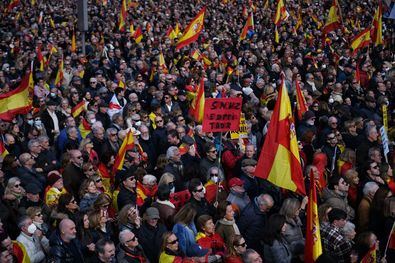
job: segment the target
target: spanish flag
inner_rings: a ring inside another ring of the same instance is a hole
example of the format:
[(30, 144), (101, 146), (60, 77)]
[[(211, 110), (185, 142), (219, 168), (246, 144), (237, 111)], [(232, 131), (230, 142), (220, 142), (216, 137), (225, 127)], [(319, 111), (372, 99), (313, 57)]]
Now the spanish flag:
[(307, 208), (306, 232), (305, 253), (305, 262), (310, 263), (314, 263), (319, 256), (323, 253), (322, 248), (320, 232), (320, 225), (318, 217), (317, 201), (316, 184), (313, 172), (311, 169), (310, 176), (310, 190)]
[(72, 32), (71, 45), (71, 52), (74, 53), (75, 53), (77, 49), (76, 44), (76, 37), (74, 28)]
[(172, 26), (170, 26), (166, 33), (166, 36), (171, 40), (175, 39), (177, 36)]
[(84, 110), (85, 112), (86, 107), (85, 106), (85, 101), (83, 100), (80, 102), (75, 106), (71, 109), (71, 113), (74, 118), (78, 117)]
[(117, 171), (122, 169), (124, 162), (125, 156), (128, 150), (130, 150), (134, 148), (134, 139), (133, 134), (131, 129), (130, 128), (126, 136), (123, 141), (121, 146), (115, 159), (113, 167), (113, 172), (115, 175), (116, 171)]
[(178, 23), (176, 23), (176, 26), (174, 30), (175, 35), (177, 38), (180, 33), (180, 24)]
[(39, 62), (40, 65), (39, 68), (40, 71), (44, 71), (44, 69), (45, 59), (41, 51), (41, 47), (37, 47), (37, 58)]
[(378, 45), (382, 45), (383, 44), (382, 27), (382, 3), (380, 0), (374, 16), (373, 21), (371, 28), (371, 33), (372, 43), (373, 41), (376, 46)]
[(190, 43), (195, 42), (198, 38), (204, 26), (204, 19), (206, 8), (207, 7), (203, 7), (202, 9), (195, 17), (190, 23), (185, 30), (182, 36), (179, 40), (177, 44), (176, 49), (178, 50), (185, 46), (189, 45)]
[(49, 21), (51, 28), (55, 29), (53, 28), (55, 28), (55, 24), (54, 21), (51, 16), (49, 17)]
[(257, 165), (255, 175), (260, 178), (266, 179), (275, 185), (305, 195), (305, 189), (302, 169), (300, 160), (295, 128), (289, 96), (283, 78), (279, 91), (278, 98), (275, 105), (266, 137)]
[(301, 90), (299, 82), (296, 79), (295, 84), (296, 90), (297, 108), (297, 116), (299, 120), (302, 120), (303, 115), (307, 110), (306, 102), (303, 94)]
[(32, 70), (24, 76), (19, 86), (15, 89), (6, 93), (0, 95), (0, 119), (7, 121), (11, 121), (16, 114), (27, 114), (30, 110), (32, 106), (32, 101), (34, 85)]
[(337, 0), (333, 0), (332, 4), (330, 8), (328, 17), (322, 31), (323, 31), (324, 36), (330, 32), (342, 27), (342, 23), (340, 7)]
[(20, 0), (11, 0), (11, 1), (8, 5), (6, 10), (7, 12), (11, 12), (14, 8), (20, 4)]
[(243, 28), (241, 34), (239, 38), (239, 40), (244, 40), (246, 37), (249, 30), (253, 30), (254, 28), (254, 24), (253, 13), (251, 12), (247, 19), (246, 23)]
[(204, 113), (205, 96), (204, 89), (204, 80), (205, 79), (201, 78), (200, 83), (196, 91), (196, 95), (194, 99), (192, 100), (191, 105), (189, 112), (189, 113), (195, 120), (196, 121), (200, 123), (202, 122)]
[(367, 28), (361, 32), (356, 36), (354, 38), (351, 42), (351, 49), (353, 49), (353, 55), (357, 54), (358, 51), (363, 48), (370, 45), (371, 41), (370, 28)]
[(298, 30), (303, 23), (302, 16), (302, 11), (300, 7), (298, 10), (298, 14), (297, 21), (295, 27), (296, 31)]
[(13, 247), (13, 253), (17, 259), (17, 262), (22, 263), (30, 263), (30, 260), (25, 247), (23, 244), (17, 241), (12, 241)]
[(126, 0), (122, 0), (122, 3), (119, 18), (119, 31), (124, 33), (126, 26), (127, 9)]
[(54, 84), (55, 84), (56, 87), (60, 87), (62, 84), (63, 79), (64, 75), (63, 76), (64, 63), (63, 58), (62, 58), (59, 65), (57, 73)]
[(289, 14), (287, 11), (283, 0), (278, 0), (277, 5), (276, 12), (274, 18), (274, 24), (277, 26), (282, 22), (286, 20), (289, 16)]
[(91, 125), (84, 119), (86, 118), (83, 118), (79, 126), (80, 133), (82, 137), (82, 138), (86, 138), (86, 137), (91, 131)]
[(9, 154), (9, 153), (5, 147), (3, 141), (0, 141), (0, 157), (2, 157), (4, 159), (5, 156)]
[(159, 68), (161, 69), (162, 73), (168, 74), (166, 73), (168, 73), (168, 69), (166, 65), (164, 57), (162, 51), (161, 51), (159, 55)]
[(143, 37), (142, 30), (140, 26), (135, 30), (135, 31), (133, 35), (134, 38), (136, 43), (139, 44), (141, 41)]

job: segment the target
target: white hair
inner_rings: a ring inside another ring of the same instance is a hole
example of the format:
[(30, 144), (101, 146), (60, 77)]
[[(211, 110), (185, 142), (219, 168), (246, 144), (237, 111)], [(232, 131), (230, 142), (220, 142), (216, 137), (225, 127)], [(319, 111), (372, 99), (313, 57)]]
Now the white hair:
[(363, 190), (363, 195), (366, 196), (370, 195), (370, 194), (374, 195), (376, 191), (377, 191), (379, 187), (377, 183), (375, 182), (368, 182), (364, 185)]
[(355, 225), (351, 222), (349, 221), (348, 220), (343, 228), (343, 232), (346, 234), (349, 233), (354, 230), (355, 230)]
[(154, 182), (156, 183), (157, 180), (155, 176), (150, 174), (146, 174), (148, 175), (144, 175), (143, 178), (143, 184), (146, 184)]

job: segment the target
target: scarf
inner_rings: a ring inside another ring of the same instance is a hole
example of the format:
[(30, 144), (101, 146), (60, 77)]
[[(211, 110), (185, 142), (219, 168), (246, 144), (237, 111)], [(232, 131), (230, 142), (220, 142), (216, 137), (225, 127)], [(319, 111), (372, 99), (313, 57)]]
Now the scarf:
[(221, 224), (226, 225), (233, 226), (233, 227), (235, 234), (236, 235), (240, 235), (240, 232), (237, 225), (236, 224), (234, 219), (232, 220), (228, 220), (224, 218), (217, 221)]

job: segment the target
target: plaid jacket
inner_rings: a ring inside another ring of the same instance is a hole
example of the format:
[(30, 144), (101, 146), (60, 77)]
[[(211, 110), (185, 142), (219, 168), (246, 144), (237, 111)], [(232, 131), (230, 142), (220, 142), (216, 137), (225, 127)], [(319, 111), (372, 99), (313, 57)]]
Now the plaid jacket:
[(340, 229), (332, 225), (325, 225), (321, 230), (321, 239), (322, 237), (324, 251), (328, 253), (336, 259), (338, 263), (349, 262), (350, 258), (350, 254), (352, 246), (352, 243), (345, 238), (342, 233)]

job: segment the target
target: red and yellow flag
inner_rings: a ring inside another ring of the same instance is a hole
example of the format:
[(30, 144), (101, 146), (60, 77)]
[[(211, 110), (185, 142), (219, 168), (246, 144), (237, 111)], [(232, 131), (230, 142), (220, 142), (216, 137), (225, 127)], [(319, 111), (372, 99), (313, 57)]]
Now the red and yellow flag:
[(77, 49), (76, 44), (76, 37), (74, 28), (72, 32), (71, 45), (71, 52), (74, 53), (75, 53)]
[(64, 75), (63, 76), (64, 63), (63, 58), (62, 58), (59, 64), (58, 70), (56, 76), (55, 81), (54, 83), (56, 87), (60, 87), (62, 84), (63, 79)]
[(204, 19), (206, 8), (207, 7), (203, 7), (202, 9), (195, 17), (190, 23), (185, 30), (182, 36), (179, 40), (177, 44), (176, 49), (180, 49), (185, 46), (189, 45), (190, 43), (195, 42), (198, 38), (204, 26)]
[(274, 23), (277, 27), (282, 21), (284, 21), (289, 17), (289, 13), (287, 11), (283, 0), (278, 0), (277, 5), (276, 12), (274, 18)]
[(333, 0), (332, 5), (331, 5), (327, 19), (322, 31), (323, 31), (324, 36), (325, 35), (334, 30), (342, 27), (342, 21), (340, 7), (337, 0)]
[(278, 98), (275, 105), (266, 137), (257, 165), (255, 175), (260, 178), (266, 179), (275, 185), (305, 195), (305, 188), (298, 147), (295, 128), (289, 96), (283, 78), (279, 91)]
[(3, 141), (0, 140), (0, 157), (2, 157), (4, 159), (5, 156), (9, 154), (9, 153), (5, 147)]
[(166, 74), (168, 73), (168, 69), (166, 65), (164, 57), (162, 51), (160, 51), (159, 56), (159, 68), (163, 71), (161, 72)]
[(74, 118), (78, 117), (86, 108), (85, 105), (85, 101), (83, 100), (80, 102), (75, 106), (71, 109), (71, 113)]
[(32, 69), (29, 73), (24, 76), (18, 88), (3, 94), (0, 94), (0, 119), (7, 121), (11, 121), (16, 114), (27, 114), (32, 107), (32, 101), (34, 85)]
[(356, 36), (354, 38), (351, 42), (351, 47), (353, 50), (353, 55), (357, 54), (358, 51), (363, 48), (370, 45), (371, 41), (370, 28), (367, 28), (361, 32)]
[(11, 12), (14, 8), (20, 4), (20, 0), (11, 0), (11, 1), (8, 5), (6, 10), (7, 12)]
[(166, 34), (167, 37), (171, 40), (175, 39), (177, 36), (172, 26), (170, 26), (167, 31)]
[(301, 90), (299, 82), (296, 79), (295, 83), (296, 89), (297, 109), (297, 116), (299, 120), (302, 120), (303, 115), (307, 110), (306, 102), (303, 94)]
[(373, 20), (371, 28), (371, 35), (372, 41), (377, 47), (377, 45), (381, 45), (383, 44), (382, 27), (382, 3), (383, 2), (379, 1), (379, 4), (376, 10)]
[(141, 41), (143, 37), (142, 30), (140, 26), (135, 30), (135, 31), (133, 35), (134, 38), (136, 43), (139, 44)]
[(117, 171), (122, 169), (124, 162), (125, 156), (127, 152), (128, 151), (134, 148), (134, 140), (133, 133), (131, 129), (130, 128), (126, 136), (123, 141), (121, 146), (115, 159), (113, 167), (113, 172), (115, 175), (116, 171)]
[(40, 65), (39, 68), (40, 71), (44, 71), (45, 58), (44, 57), (41, 50), (41, 49), (40, 45), (38, 48), (37, 46), (37, 58), (39, 62)]
[(318, 217), (317, 201), (316, 184), (314, 176), (313, 170), (311, 170), (310, 175), (310, 190), (306, 213), (307, 213), (306, 227), (305, 258), (305, 262), (310, 263), (314, 263), (319, 256), (323, 253), (322, 248), (320, 232), (320, 223)]
[(244, 40), (246, 37), (249, 30), (253, 30), (254, 28), (254, 24), (253, 13), (251, 12), (247, 19), (246, 23), (243, 28), (241, 34), (239, 38), (239, 40)]
[(196, 121), (200, 123), (202, 122), (204, 113), (205, 96), (204, 87), (204, 79), (202, 78), (201, 77), (200, 84), (197, 88), (196, 92), (196, 96), (194, 98), (191, 103), (191, 107), (190, 108), (189, 113), (195, 120)]
[(121, 8), (119, 18), (119, 30), (120, 32), (124, 32), (126, 27), (127, 11), (127, 7), (126, 0), (122, 0)]
[(91, 125), (84, 119), (86, 118), (83, 118), (79, 126), (80, 133), (82, 137), (82, 138), (86, 138), (87, 136), (91, 131)]

